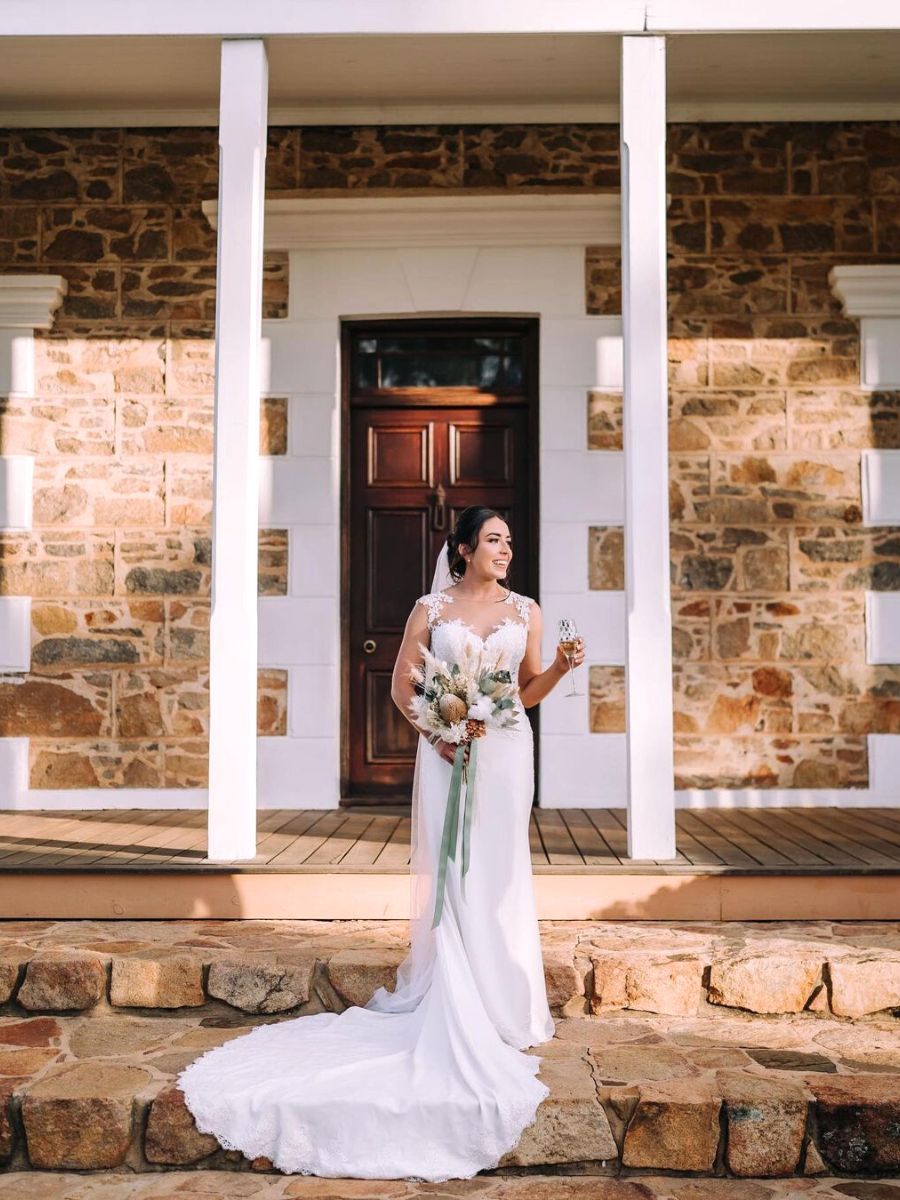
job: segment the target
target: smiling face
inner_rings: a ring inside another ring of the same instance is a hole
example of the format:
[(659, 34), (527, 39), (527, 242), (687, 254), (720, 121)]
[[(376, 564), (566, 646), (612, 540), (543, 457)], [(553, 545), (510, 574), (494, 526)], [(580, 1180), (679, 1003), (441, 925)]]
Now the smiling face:
[(491, 517), (486, 520), (480, 529), (474, 550), (461, 546), (460, 549), (467, 561), (466, 574), (476, 578), (499, 580), (505, 579), (513, 555), (511, 537), (508, 525), (501, 518)]

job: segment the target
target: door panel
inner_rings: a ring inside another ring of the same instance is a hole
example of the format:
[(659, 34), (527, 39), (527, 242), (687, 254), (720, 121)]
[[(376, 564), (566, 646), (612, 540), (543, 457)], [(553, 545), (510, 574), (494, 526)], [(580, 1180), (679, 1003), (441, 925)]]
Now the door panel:
[(403, 628), (410, 609), (406, 598), (419, 586), (427, 571), (427, 550), (431, 543), (428, 528), (428, 512), (424, 507), (404, 509), (395, 507), (381, 508), (374, 505), (367, 510), (368, 533), (365, 541), (367, 630), (372, 633), (384, 633)]
[(415, 424), (404, 422), (395, 426), (381, 427), (372, 425), (368, 431), (368, 484), (372, 487), (387, 486), (418, 487), (431, 482), (432, 474), (432, 436), (433, 428), (431, 422)]
[[(352, 386), (348, 398), (349, 431), (344, 573), (346, 628), (344, 793), (354, 799), (409, 800), (417, 737), (390, 698), (391, 675), (407, 618), (416, 598), (430, 590), (435, 559), (459, 512), (472, 503), (496, 508), (510, 524), (514, 545), (513, 587), (534, 595), (531, 532), (535, 524), (533, 474), (528, 454), (530, 408), (521, 395), (493, 403), (476, 391), (465, 404), (458, 389), (446, 405), (440, 405), (441, 389), (422, 390), (398, 403), (386, 396), (360, 392), (356, 405)], [(347, 362), (345, 347), (346, 378), (383, 383), (390, 375), (390, 365), (361, 369)], [(404, 379), (413, 373), (413, 367), (404, 367)]]
[(469, 486), (508, 485), (513, 485), (515, 452), (513, 435), (514, 431), (505, 423), (466, 422), (455, 418), (448, 426), (449, 480), (451, 485)]

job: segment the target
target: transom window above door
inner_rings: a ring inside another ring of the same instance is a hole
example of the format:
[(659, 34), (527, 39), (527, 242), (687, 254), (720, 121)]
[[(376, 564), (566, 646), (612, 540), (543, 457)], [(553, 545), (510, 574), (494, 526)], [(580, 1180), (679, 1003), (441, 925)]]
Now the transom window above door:
[(524, 333), (506, 331), (470, 333), (458, 330), (400, 331), (381, 332), (369, 330), (354, 332), (351, 353), (353, 391), (357, 394), (381, 395), (427, 388), (466, 390), (509, 396), (520, 396), (527, 386), (526, 341)]

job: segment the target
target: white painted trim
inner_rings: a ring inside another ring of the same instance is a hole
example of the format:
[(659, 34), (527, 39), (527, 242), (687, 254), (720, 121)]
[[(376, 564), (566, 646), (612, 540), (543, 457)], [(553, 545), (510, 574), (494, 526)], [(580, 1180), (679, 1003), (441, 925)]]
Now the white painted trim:
[(32, 529), (34, 457), (29, 455), (0, 455), (0, 531), (28, 531)]
[(865, 595), (866, 662), (870, 664), (900, 664), (900, 592), (893, 592), (866, 590)]
[(31, 666), (31, 618), (32, 598), (28, 596), (1, 596), (0, 601), (0, 674), (28, 672)]
[(34, 396), (34, 329), (51, 329), (55, 313), (60, 306), (67, 289), (67, 281), (60, 275), (29, 275), (9, 274), (0, 276), (0, 393), (16, 399), (26, 399)]
[[(513, 246), (617, 245), (619, 241), (619, 196), (609, 193), (555, 195), (514, 193), (508, 196), (450, 195), (267, 199), (265, 209), (265, 246), (269, 249), (351, 249), (355, 247), (407, 249), (421, 246), (462, 247)], [(218, 201), (202, 201), (202, 209), (213, 228), (217, 227)]]
[(35, 20), (34, 0), (4, 0), (2, 34), (15, 37), (138, 36), (195, 36), (243, 38), (313, 35), (495, 34), (522, 33), (535, 34), (709, 32), (734, 32), (879, 29), (900, 29), (900, 12), (892, 0), (789, 0), (759, 0), (752, 8), (713, 0), (576, 0), (548, 5), (545, 0), (464, 0), (452, 6), (441, 0), (418, 0), (412, 9), (408, 0), (302, 0), (258, 0), (251, 6), (244, 0), (157, 0), (152, 4), (123, 4), (113, 0), (84, 0), (76, 6), (65, 0), (42, 0), (40, 21)]
[(257, 38), (281, 36), (363, 34), (383, 35), (462, 34), (641, 32), (644, 28), (645, 0), (569, 0), (549, 6), (544, 0), (463, 0), (451, 5), (439, 0), (381, 0), (258, 0), (250, 6), (245, 0), (158, 0), (153, 3), (121, 3), (117, 0), (84, 0), (75, 7), (67, 0), (41, 0), (40, 20), (35, 19), (34, 0), (3, 0), (3, 35), (35, 38), (49, 33), (55, 36), (201, 36), (231, 38)]
[(9, 809), (29, 808), (32, 794), (28, 789), (29, 777), (29, 739), (25, 737), (0, 737), (0, 808)]
[(50, 329), (53, 323), (53, 315), (62, 303), (67, 290), (67, 281), (63, 276), (52, 274), (9, 274), (0, 276), (0, 329)]
[(222, 42), (221, 61), (219, 202), (224, 214), (218, 237), (216, 295), (214, 493), (212, 533), (212, 595), (210, 631), (209, 853), (212, 860), (251, 859), (256, 853), (258, 637), (257, 602), (259, 475), (258, 443), (262, 344), (261, 309), (268, 71), (265, 47), (261, 39)]
[(872, 317), (900, 317), (900, 264), (856, 264), (831, 267), (827, 278), (833, 293), (841, 302), (845, 313), (853, 318)]
[[(900, 808), (900, 735), (868, 734), (870, 787), (861, 788), (680, 789), (673, 792), (677, 808), (882, 807)], [(24, 811), (179, 808), (202, 809), (209, 803), (206, 789), (158, 789), (112, 788), (28, 790), (28, 738), (0, 738), (0, 808)], [(291, 771), (323, 749), (327, 758), (336, 742), (330, 738), (260, 737), (256, 748), (261, 778), (259, 808), (334, 808), (338, 803), (331, 780), (326, 780), (318, 793), (301, 792), (294, 786)], [(625, 734), (592, 734), (590, 756), (595, 766), (602, 764), (598, 791), (592, 778), (588, 789), (583, 788), (576, 773), (573, 789), (554, 790), (559, 781), (546, 757), (542, 757), (542, 804), (543, 808), (576, 807), (625, 807)], [(552, 736), (562, 764), (572, 764), (572, 737), (554, 730)], [(569, 700), (577, 709), (583, 701)]]
[(900, 449), (870, 449), (861, 451), (861, 488), (863, 507), (863, 524), (867, 526), (894, 526), (900, 524)]
[(791, 788), (731, 789), (730, 788), (675, 790), (676, 809), (720, 809), (739, 808), (762, 809), (788, 807), (823, 808), (900, 807), (900, 792), (889, 798), (871, 788), (817, 789), (795, 789)]
[(884, 30), (900, 28), (900, 10), (893, 0), (857, 0), (853, 5), (844, 0), (758, 0), (752, 5), (727, 4), (719, 0), (647, 0), (645, 29), (652, 32), (732, 32), (840, 30), (846, 31), (862, 29)]
[(867, 734), (870, 785), (868, 790), (873, 798), (869, 803), (876, 804), (900, 805), (900, 735), (884, 734)]
[(900, 265), (890, 264), (839, 265), (830, 270), (828, 278), (833, 293), (841, 301), (844, 313), (860, 322), (860, 384), (867, 390), (900, 388)]
[(663, 37), (623, 37), (621, 62), (622, 262), (624, 353), (624, 532), (626, 605), (626, 745), (629, 858), (664, 860), (675, 856), (672, 648), (669, 542), (666, 223), (665, 162), (666, 122), (666, 43)]

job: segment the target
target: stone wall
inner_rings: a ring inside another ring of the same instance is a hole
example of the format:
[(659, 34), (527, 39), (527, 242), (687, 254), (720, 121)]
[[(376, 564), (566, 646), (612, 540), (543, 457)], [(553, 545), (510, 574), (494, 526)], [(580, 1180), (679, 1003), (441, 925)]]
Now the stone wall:
[[(860, 389), (858, 324), (844, 317), (826, 279), (834, 264), (900, 262), (900, 123), (847, 123), (669, 126), (670, 487), (676, 755), (676, 787), (852, 787), (869, 783), (866, 733), (900, 733), (900, 667), (866, 665), (864, 591), (900, 589), (900, 529), (862, 527), (860, 450), (900, 446), (900, 394), (867, 393)], [(618, 732), (624, 728), (624, 671), (620, 668), (592, 667), (592, 728)], [(592, 536), (592, 587), (622, 588), (621, 531), (594, 529)], [(621, 409), (598, 395), (591, 404), (589, 441), (598, 448), (621, 446)], [(609, 312), (610, 263), (589, 259), (590, 311)]]
[[(671, 489), (678, 786), (847, 786), (867, 783), (866, 732), (900, 732), (900, 670), (865, 664), (863, 589), (900, 587), (898, 531), (860, 529), (860, 448), (900, 445), (900, 396), (864, 394), (858, 387), (858, 329), (842, 317), (825, 278), (835, 263), (900, 261), (900, 123), (670, 125)], [(0, 271), (58, 271), (70, 286), (53, 332), (38, 341), (36, 399), (0, 404), (0, 453), (35, 454), (34, 530), (0, 536), (0, 593), (34, 596), (32, 671), (0, 681), (0, 736), (30, 736), (32, 787), (195, 786), (205, 781), (215, 239), (199, 207), (217, 193), (214, 129), (0, 132)], [(618, 128), (594, 126), (272, 129), (267, 164), (269, 191), (331, 194), (365, 189), (618, 190)], [(595, 665), (592, 669), (592, 726), (597, 732), (623, 729), (623, 670)], [(587, 311), (620, 312), (620, 269), (616, 257), (589, 250), (586, 266)], [(592, 587), (622, 588), (621, 530), (591, 530)], [(587, 398), (586, 435), (597, 449), (621, 446), (621, 404), (600, 395)], [(260, 591), (286, 591), (286, 537), (267, 529), (260, 545)], [(285, 729), (285, 679), (275, 670), (260, 677), (259, 728), (274, 735)], [(275, 399), (266, 405), (259, 439), (266, 453), (286, 452), (286, 406)], [(270, 256), (266, 263), (265, 314), (282, 315), (286, 304), (286, 257)]]

